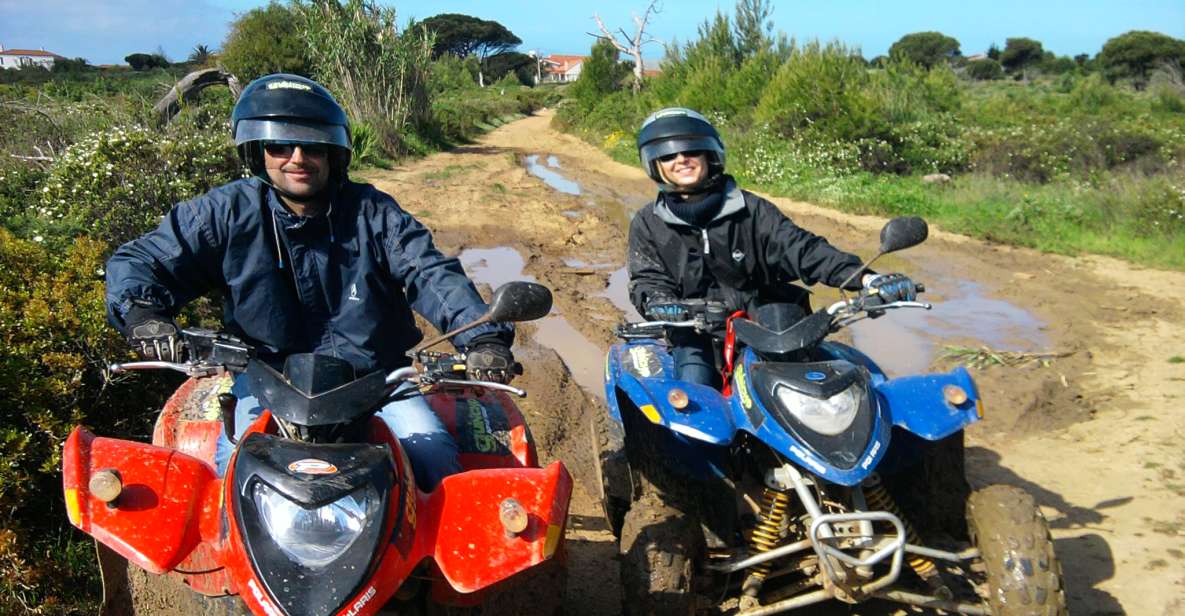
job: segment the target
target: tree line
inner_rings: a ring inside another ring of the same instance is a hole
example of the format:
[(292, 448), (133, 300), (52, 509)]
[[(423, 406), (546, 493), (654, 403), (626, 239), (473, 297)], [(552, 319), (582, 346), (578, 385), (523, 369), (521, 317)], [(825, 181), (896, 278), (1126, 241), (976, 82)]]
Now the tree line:
[(958, 39), (935, 31), (906, 34), (891, 46), (888, 55), (872, 59), (872, 65), (883, 66), (888, 60), (908, 60), (929, 69), (943, 63), (965, 70), (972, 79), (993, 80), (1008, 77), (1023, 79), (1033, 71), (1048, 74), (1063, 74), (1073, 71), (1100, 72), (1112, 83), (1122, 79), (1130, 80), (1137, 89), (1143, 89), (1153, 71), (1165, 66), (1180, 68), (1185, 62), (1185, 42), (1160, 33), (1144, 31), (1131, 31), (1109, 39), (1097, 55), (1079, 54), (1073, 57), (1059, 56), (1045, 49), (1040, 41), (1025, 37), (1007, 38), (1003, 50), (993, 44), (982, 57), (972, 59), (963, 56)]

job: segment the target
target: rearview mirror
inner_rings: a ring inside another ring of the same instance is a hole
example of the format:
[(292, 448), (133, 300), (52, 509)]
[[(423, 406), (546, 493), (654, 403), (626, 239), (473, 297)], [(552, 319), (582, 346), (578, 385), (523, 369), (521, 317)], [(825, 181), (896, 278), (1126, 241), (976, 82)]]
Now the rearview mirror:
[(891, 220), (883, 227), (880, 236), (881, 243), (880, 250), (881, 254), (897, 251), (917, 245), (924, 241), (928, 236), (928, 225), (921, 217), (899, 217)]
[(540, 284), (522, 281), (514, 281), (505, 284), (497, 289), (494, 293), (490, 303), (489, 319), (493, 322), (517, 322), (535, 320), (547, 315), (551, 310), (553, 299), (550, 290), (546, 287)]

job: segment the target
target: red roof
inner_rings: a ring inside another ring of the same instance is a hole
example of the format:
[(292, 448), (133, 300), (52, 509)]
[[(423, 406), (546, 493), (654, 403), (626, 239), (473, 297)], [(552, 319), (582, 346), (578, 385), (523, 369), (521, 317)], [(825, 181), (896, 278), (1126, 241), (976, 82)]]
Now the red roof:
[(23, 56), (46, 57), (61, 58), (62, 56), (54, 53), (41, 50), (8, 49), (6, 50), (0, 51), (0, 55), (16, 55)]
[(575, 55), (563, 55), (553, 54), (541, 59), (546, 66), (544, 70), (549, 73), (556, 74), (561, 74), (566, 73), (583, 62), (588, 57)]

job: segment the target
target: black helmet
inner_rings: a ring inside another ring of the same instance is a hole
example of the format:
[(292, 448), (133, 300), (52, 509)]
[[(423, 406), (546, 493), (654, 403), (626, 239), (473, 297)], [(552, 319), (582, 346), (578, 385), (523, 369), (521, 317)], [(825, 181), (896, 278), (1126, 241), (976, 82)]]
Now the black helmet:
[(672, 107), (654, 112), (643, 122), (637, 140), (640, 159), (645, 170), (654, 181), (661, 184), (666, 184), (657, 167), (657, 159), (667, 155), (696, 150), (704, 151), (708, 154), (709, 164), (708, 181), (723, 174), (725, 165), (725, 149), (717, 131), (707, 119), (697, 112), (686, 108)]
[(232, 133), (241, 159), (253, 174), (267, 180), (263, 164), (262, 145), (263, 141), (283, 141), (303, 143), (323, 143), (330, 146), (330, 165), (332, 177), (343, 180), (350, 161), (352, 146), (348, 120), (345, 112), (326, 88), (308, 78), (289, 74), (271, 74), (259, 78), (249, 83), (239, 96), (232, 113)]

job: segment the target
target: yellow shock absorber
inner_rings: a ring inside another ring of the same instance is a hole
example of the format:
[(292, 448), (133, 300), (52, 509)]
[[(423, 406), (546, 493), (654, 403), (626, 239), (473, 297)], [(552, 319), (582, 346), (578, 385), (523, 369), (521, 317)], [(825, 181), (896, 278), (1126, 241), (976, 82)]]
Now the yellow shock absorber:
[[(863, 484), (865, 499), (870, 510), (874, 511), (878, 510), (888, 512), (897, 516), (902, 522), (906, 531), (908, 543), (920, 545), (920, 540), (915, 530), (900, 510), (883, 484), (877, 473), (872, 473), (864, 480)], [(921, 578), (939, 595), (943, 598), (950, 598), (951, 592), (945, 585), (937, 568), (933, 561), (926, 557), (918, 555), (910, 555), (907, 562), (912, 570)]]
[[(757, 524), (751, 532), (750, 539), (750, 546), (755, 555), (766, 552), (778, 546), (781, 541), (781, 532), (784, 526), (790, 499), (786, 493), (771, 489), (766, 487), (763, 492), (761, 513)], [(759, 591), (764, 580), (772, 568), (772, 561), (767, 561), (751, 568), (743, 587), (743, 594), (750, 597), (755, 597)]]

